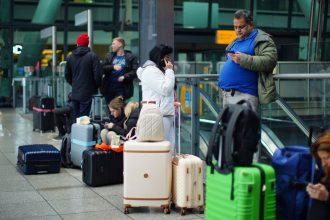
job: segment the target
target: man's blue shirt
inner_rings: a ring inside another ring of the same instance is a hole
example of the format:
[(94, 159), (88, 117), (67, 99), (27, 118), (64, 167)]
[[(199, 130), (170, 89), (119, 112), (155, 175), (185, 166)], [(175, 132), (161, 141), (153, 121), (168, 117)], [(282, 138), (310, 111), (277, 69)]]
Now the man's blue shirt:
[(115, 65), (119, 65), (123, 68), (121, 70), (117, 71), (118, 70), (113, 70), (111, 76), (111, 80), (113, 83), (117, 83), (118, 85), (118, 78), (124, 74), (124, 69), (126, 64), (125, 61), (125, 56), (115, 56), (113, 59), (112, 65), (114, 66)]
[[(247, 93), (258, 97), (258, 73), (247, 69), (242, 68), (239, 64), (236, 64), (227, 54), (227, 60), (224, 64), (221, 70), (218, 83), (219, 87), (224, 90), (229, 89), (234, 89), (244, 93)], [(233, 45), (230, 49), (236, 52), (244, 53), (250, 55), (254, 55), (254, 41), (258, 30), (254, 29), (249, 36), (242, 40), (241, 41), (238, 37), (235, 41)]]

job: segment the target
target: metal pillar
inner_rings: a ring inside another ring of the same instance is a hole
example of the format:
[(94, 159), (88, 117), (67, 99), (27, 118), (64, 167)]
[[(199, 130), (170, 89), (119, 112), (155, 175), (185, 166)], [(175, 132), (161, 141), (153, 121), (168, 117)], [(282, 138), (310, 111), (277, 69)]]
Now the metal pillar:
[(139, 53), (140, 63), (143, 64), (149, 57), (149, 51), (156, 45), (162, 43), (167, 44), (174, 47), (174, 5), (173, 0), (139, 0), (139, 16), (140, 20), (139, 27), (139, 46), (140, 50)]
[(321, 55), (321, 37), (323, 29), (323, 23), (322, 21), (324, 9), (324, 4), (325, 6), (324, 0), (319, 0), (318, 20), (317, 25), (317, 36), (316, 40), (315, 55), (315, 61), (320, 61)]
[(52, 26), (52, 92), (51, 96), (54, 97), (54, 102), (57, 103), (56, 88), (55, 79), (55, 75), (57, 71), (57, 58), (56, 54), (57, 46), (57, 31), (56, 26)]
[(191, 145), (192, 152), (190, 152), (194, 155), (199, 156), (199, 140), (200, 126), (199, 122), (200, 116), (199, 108), (200, 110), (200, 104), (199, 100), (200, 94), (200, 87), (199, 89), (200, 80), (196, 78), (192, 78), (192, 87), (191, 92), (192, 90), (192, 96), (191, 101), (192, 99), (191, 118), (191, 127), (192, 143), (191, 141), (192, 147)]
[(310, 27), (308, 42), (308, 48), (307, 61), (311, 61), (312, 44), (313, 40), (314, 30), (314, 21), (315, 5), (315, 0), (313, 0), (311, 1), (311, 5), (310, 22)]
[(94, 41), (93, 32), (93, 24), (92, 11), (93, 10), (89, 9), (87, 11), (87, 30), (89, 37), (89, 46), (92, 52), (93, 48)]

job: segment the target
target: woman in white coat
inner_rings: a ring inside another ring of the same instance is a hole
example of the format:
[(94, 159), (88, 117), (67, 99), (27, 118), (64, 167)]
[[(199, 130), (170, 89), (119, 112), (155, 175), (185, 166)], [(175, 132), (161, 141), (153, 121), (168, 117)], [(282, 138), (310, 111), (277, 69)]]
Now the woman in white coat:
[(163, 44), (154, 47), (149, 53), (149, 60), (144, 63), (142, 67), (138, 68), (137, 73), (138, 78), (141, 80), (142, 88), (142, 101), (156, 101), (156, 105), (158, 105), (163, 115), (164, 128), (165, 134), (165, 140), (170, 141), (172, 146), (172, 150), (174, 150), (175, 139), (174, 126), (174, 92), (175, 78), (173, 69), (173, 65), (171, 61), (171, 55), (173, 51), (172, 47)]

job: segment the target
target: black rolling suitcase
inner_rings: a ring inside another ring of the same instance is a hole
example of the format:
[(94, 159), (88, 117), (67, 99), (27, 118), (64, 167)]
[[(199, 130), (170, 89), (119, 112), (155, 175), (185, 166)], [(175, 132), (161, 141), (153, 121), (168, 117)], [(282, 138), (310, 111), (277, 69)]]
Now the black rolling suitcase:
[(33, 106), (33, 131), (38, 130), (41, 132), (51, 131), (55, 131), (54, 120), (54, 98), (50, 97), (37, 97), (36, 100), (35, 106)]
[(116, 152), (109, 150), (107, 151), (93, 148), (84, 151), (83, 154), (82, 172), (83, 178), (83, 182), (91, 186), (99, 186), (115, 184), (122, 183), (123, 181), (123, 152)]
[(52, 145), (44, 144), (35, 144), (31, 145), (25, 145), (19, 146), (18, 151), (17, 160), (18, 158), (17, 164), (24, 174), (52, 173), (58, 173), (60, 170), (60, 166), (61, 160), (60, 151)]

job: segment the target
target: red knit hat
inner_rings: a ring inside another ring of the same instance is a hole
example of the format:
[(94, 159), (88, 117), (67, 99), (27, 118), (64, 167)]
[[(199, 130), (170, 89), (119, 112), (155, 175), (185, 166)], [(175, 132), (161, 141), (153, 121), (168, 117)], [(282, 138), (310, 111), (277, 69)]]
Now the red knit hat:
[(78, 46), (88, 46), (89, 42), (89, 38), (88, 34), (80, 34), (77, 38), (76, 42)]

